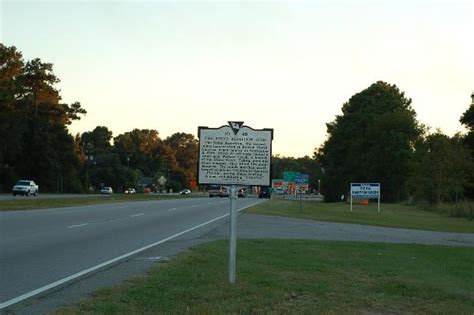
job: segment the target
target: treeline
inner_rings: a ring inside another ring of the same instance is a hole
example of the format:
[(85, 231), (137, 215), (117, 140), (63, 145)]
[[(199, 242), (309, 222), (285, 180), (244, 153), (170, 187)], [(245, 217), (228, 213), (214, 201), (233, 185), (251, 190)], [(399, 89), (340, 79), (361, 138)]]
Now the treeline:
[(178, 132), (162, 141), (157, 130), (135, 130), (113, 137), (112, 132), (103, 126), (98, 126), (94, 130), (73, 136), (68, 132), (68, 126), (86, 113), (79, 102), (68, 104), (61, 102), (61, 97), (56, 85), (61, 80), (54, 74), (52, 64), (43, 62), (39, 59), (25, 61), (21, 53), (14, 46), (8, 47), (0, 43), (0, 191), (9, 193), (16, 180), (23, 178), (34, 179), (40, 186), (42, 192), (80, 192), (95, 191), (104, 185), (112, 186), (117, 192), (129, 186), (134, 187), (140, 184), (156, 187), (157, 179), (162, 176), (167, 179), (166, 188), (177, 189), (188, 186), (196, 177), (198, 142), (193, 135)]
[[(176, 133), (162, 141), (157, 130), (137, 129), (112, 137), (112, 132), (103, 126), (98, 126), (92, 131), (76, 136), (75, 145), (81, 162), (80, 175), (89, 191), (96, 189), (105, 185), (110, 186), (119, 193), (128, 187), (142, 188), (146, 187), (152, 190), (167, 190), (171, 189), (175, 192), (183, 188), (188, 188), (196, 178), (198, 154), (198, 141), (193, 135), (184, 133)], [(159, 180), (162, 176), (167, 182), (163, 185), (159, 185)], [(110, 144), (113, 138), (113, 145)]]
[[(0, 44), (0, 192), (9, 192), (16, 181), (23, 178), (33, 179), (39, 184), (41, 192), (96, 192), (104, 185), (111, 186), (115, 191), (120, 192), (129, 187), (149, 187), (153, 189), (172, 189), (176, 191), (183, 188), (189, 188), (192, 182), (197, 180), (198, 141), (193, 135), (179, 132), (165, 139), (161, 139), (157, 130), (137, 129), (116, 136), (105, 126), (98, 126), (94, 130), (72, 136), (67, 128), (74, 120), (78, 120), (87, 113), (79, 102), (68, 104), (62, 103), (59, 91), (55, 85), (61, 81), (53, 72), (53, 65), (37, 59), (25, 61), (18, 49)], [(284, 170), (297, 170), (316, 175), (320, 169), (314, 159), (307, 157), (299, 159), (276, 156), (274, 160), (274, 176), (281, 178)], [(162, 176), (167, 180), (164, 187), (158, 184), (158, 179)], [(310, 176), (315, 181), (321, 176)]]
[(340, 200), (340, 196), (348, 193), (350, 182), (381, 182), (382, 200), (390, 202), (403, 200), (426, 201), (433, 205), (443, 202), (458, 202), (465, 197), (474, 197), (474, 109), (472, 103), (460, 118), (460, 122), (468, 129), (467, 134), (450, 137), (444, 134), (439, 130), (432, 132), (418, 121), (411, 105), (412, 101), (394, 85), (383, 82), (376, 82), (366, 89), (354, 95), (342, 107), (342, 114), (337, 116), (334, 121), (327, 124), (328, 137), (322, 146), (316, 149), (314, 156), (323, 169), (323, 180), (322, 191), (328, 201)]

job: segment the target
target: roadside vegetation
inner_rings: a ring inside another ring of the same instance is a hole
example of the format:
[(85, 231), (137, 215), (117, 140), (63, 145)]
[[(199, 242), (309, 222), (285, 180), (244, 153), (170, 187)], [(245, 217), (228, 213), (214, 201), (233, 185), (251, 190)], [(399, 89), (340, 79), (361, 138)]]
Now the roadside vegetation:
[(377, 203), (375, 202), (365, 206), (354, 204), (352, 213), (348, 203), (327, 203), (304, 201), (300, 210), (300, 201), (271, 199), (269, 202), (262, 203), (245, 210), (245, 212), (266, 215), (273, 215), (324, 221), (350, 223), (380, 226), (451, 232), (474, 233), (474, 220), (451, 217), (441, 213), (426, 210), (426, 207), (418, 206), (412, 206), (401, 204), (382, 204), (380, 212), (377, 212)]
[(94, 293), (91, 298), (70, 307), (59, 310), (55, 314), (248, 314), (357, 313), (361, 314), (382, 313), (409, 313), (472, 314), (474, 310), (474, 275), (472, 271), (474, 256), (471, 248), (458, 248), (439, 246), (407, 245), (349, 242), (290, 240), (242, 240), (238, 242), (237, 261), (237, 280), (235, 285), (229, 285), (227, 279), (227, 241), (218, 241), (195, 247), (162, 265), (158, 265), (146, 276), (133, 280), (115, 288), (104, 288)]

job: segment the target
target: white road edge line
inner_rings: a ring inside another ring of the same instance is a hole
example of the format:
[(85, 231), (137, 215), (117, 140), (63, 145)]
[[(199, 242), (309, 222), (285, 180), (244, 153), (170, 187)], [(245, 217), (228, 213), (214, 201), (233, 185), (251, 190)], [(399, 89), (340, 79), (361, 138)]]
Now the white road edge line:
[(167, 210), (169, 210), (170, 211), (178, 209), (176, 208), (171, 208)]
[(89, 224), (87, 223), (82, 223), (84, 224), (72, 225), (71, 225), (66, 228), (72, 229), (70, 228), (75, 228), (85, 226)]
[(140, 214), (136, 214), (130, 215), (131, 218), (145, 215), (142, 213), (138, 213)]
[[(225, 214), (193, 227), (168, 237), (161, 240), (125, 254), (107, 261), (74, 274), (67, 277), (51, 283), (17, 297), (2, 303), (0, 303), (0, 310), (27, 299), (73, 280), (92, 272), (124, 259), (139, 253), (166, 242), (172, 239), (216, 221), (229, 216), (229, 214)], [(251, 204), (237, 210), (237, 211), (241, 211), (256, 204)]]

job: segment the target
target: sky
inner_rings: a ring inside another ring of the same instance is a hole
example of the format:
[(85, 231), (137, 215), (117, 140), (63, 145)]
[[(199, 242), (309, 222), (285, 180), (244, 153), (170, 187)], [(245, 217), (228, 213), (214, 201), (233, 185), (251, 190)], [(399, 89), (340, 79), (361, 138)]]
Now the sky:
[(17, 47), (26, 61), (37, 58), (54, 64), (54, 73), (62, 80), (57, 86), (65, 103), (80, 102), (88, 114), (68, 127), (72, 134), (93, 130), (97, 126), (107, 126), (115, 136), (134, 129), (157, 129), (162, 139), (180, 131), (197, 135), (198, 126), (219, 127), (230, 121), (244, 121), (246, 125), (256, 129), (274, 128), (273, 154), (296, 157), (309, 156), (327, 139), (326, 124), (334, 120), (350, 97), (380, 80), (396, 85), (411, 99), (419, 121), (435, 130), (439, 128), (448, 135), (464, 131), (458, 119), (469, 107), (474, 86), (474, 1), (445, 0), (345, 1), (141, 1), (133, 0), (111, 1), (22, 1), (0, 0), (0, 39), (3, 44)]

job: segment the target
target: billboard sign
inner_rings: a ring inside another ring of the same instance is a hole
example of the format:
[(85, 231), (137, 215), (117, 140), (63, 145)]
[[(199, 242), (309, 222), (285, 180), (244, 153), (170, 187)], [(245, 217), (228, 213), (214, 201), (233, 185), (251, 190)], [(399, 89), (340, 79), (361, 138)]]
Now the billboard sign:
[(271, 157), (272, 151), (273, 129), (256, 129), (243, 125), (243, 122), (229, 122), (229, 125), (225, 125), (218, 128), (199, 127), (198, 131), (199, 143), (198, 184), (244, 185), (252, 185), (269, 186), (271, 183)]

